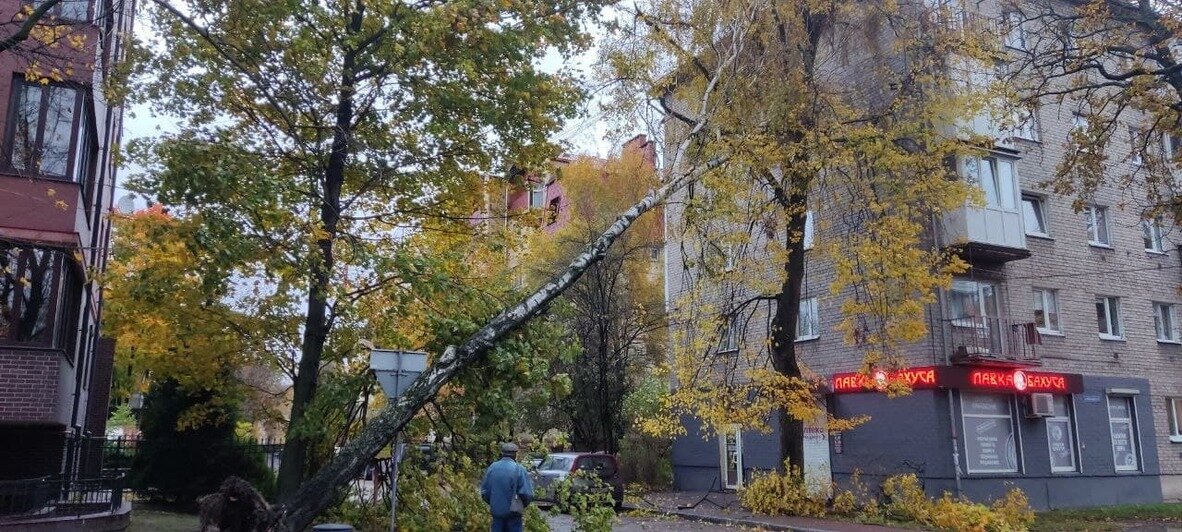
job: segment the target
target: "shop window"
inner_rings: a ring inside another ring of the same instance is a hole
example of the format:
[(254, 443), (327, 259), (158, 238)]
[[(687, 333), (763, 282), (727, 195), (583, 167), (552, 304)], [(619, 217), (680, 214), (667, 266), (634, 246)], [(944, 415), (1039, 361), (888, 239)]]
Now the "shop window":
[(1109, 417), (1114, 463), (1116, 471), (1135, 471), (1139, 470), (1138, 442), (1135, 419), (1135, 405), (1134, 398), (1130, 396), (1117, 396), (1109, 395), (1108, 400)]
[(59, 277), (63, 262), (61, 252), (34, 248), (24, 248), (0, 243), (0, 343), (52, 346), (54, 342), (54, 327), (57, 314)]
[(1182, 443), (1182, 397), (1174, 397), (1166, 399), (1167, 410), (1166, 412), (1169, 432), (1168, 437), (1171, 442), (1178, 443)]
[(1046, 418), (1046, 425), (1051, 466), (1052, 472), (1074, 472), (1078, 470), (1078, 460), (1071, 406), (1069, 396), (1056, 394), (1053, 398), (1053, 416)]
[(1107, 296), (1096, 296), (1096, 308), (1099, 338), (1109, 340), (1119, 340), (1123, 338), (1122, 323), (1120, 312), (1121, 311), (1120, 298)]
[(970, 474), (977, 473), (1015, 473), (1019, 471), (1016, 432), (1013, 420), (1012, 399), (1010, 395), (961, 392), (961, 408), (967, 470)]
[(815, 339), (819, 337), (819, 326), (818, 301), (816, 297), (810, 297), (800, 299), (797, 329), (795, 341), (802, 341)]

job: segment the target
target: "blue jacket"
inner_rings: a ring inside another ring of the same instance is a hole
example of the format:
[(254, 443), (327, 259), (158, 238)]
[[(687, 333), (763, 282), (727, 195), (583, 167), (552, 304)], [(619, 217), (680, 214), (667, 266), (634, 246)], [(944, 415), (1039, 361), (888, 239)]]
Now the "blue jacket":
[(481, 485), (481, 494), (484, 501), (490, 505), (491, 515), (498, 518), (509, 516), (512, 497), (515, 494), (521, 497), (523, 505), (527, 505), (532, 501), (534, 489), (525, 468), (512, 459), (502, 458), (489, 466), (485, 473)]

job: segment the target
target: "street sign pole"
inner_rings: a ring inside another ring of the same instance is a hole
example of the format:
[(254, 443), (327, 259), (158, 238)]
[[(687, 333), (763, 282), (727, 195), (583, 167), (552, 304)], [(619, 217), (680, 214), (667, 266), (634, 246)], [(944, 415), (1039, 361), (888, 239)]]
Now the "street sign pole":
[(391, 515), (390, 532), (397, 532), (397, 513), (398, 499), (397, 492), (399, 469), (399, 465), (403, 456), (404, 448), (402, 441), (401, 432), (396, 435), (393, 445), (392, 456), (390, 492), (391, 504)]
[[(389, 400), (396, 401), (427, 367), (427, 353), (397, 350), (371, 349), (370, 365)], [(399, 465), (404, 453), (404, 446), (401, 432), (399, 432), (392, 443), (391, 455), (390, 480), (391, 515), (390, 532), (397, 532), (397, 490)]]

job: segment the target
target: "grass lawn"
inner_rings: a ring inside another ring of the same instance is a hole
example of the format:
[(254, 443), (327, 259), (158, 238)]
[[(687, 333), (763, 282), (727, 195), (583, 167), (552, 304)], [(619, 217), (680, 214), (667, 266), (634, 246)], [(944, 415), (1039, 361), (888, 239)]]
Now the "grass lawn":
[(130, 526), (127, 532), (197, 532), (199, 520), (195, 515), (172, 512), (140, 504), (133, 504)]
[(1122, 530), (1130, 525), (1152, 523), (1166, 523), (1182, 525), (1182, 503), (1161, 503), (1163, 504), (1131, 505), (1049, 511), (1038, 514), (1033, 530), (1042, 532), (1087, 530), (1091, 531), (1110, 530)]

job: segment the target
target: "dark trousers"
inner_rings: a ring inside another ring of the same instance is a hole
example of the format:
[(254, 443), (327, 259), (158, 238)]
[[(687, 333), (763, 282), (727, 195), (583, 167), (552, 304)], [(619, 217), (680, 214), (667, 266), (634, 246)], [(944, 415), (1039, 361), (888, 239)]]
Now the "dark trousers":
[(523, 516), (519, 514), (517, 515), (511, 515), (503, 517), (492, 517), (491, 532), (523, 532)]

